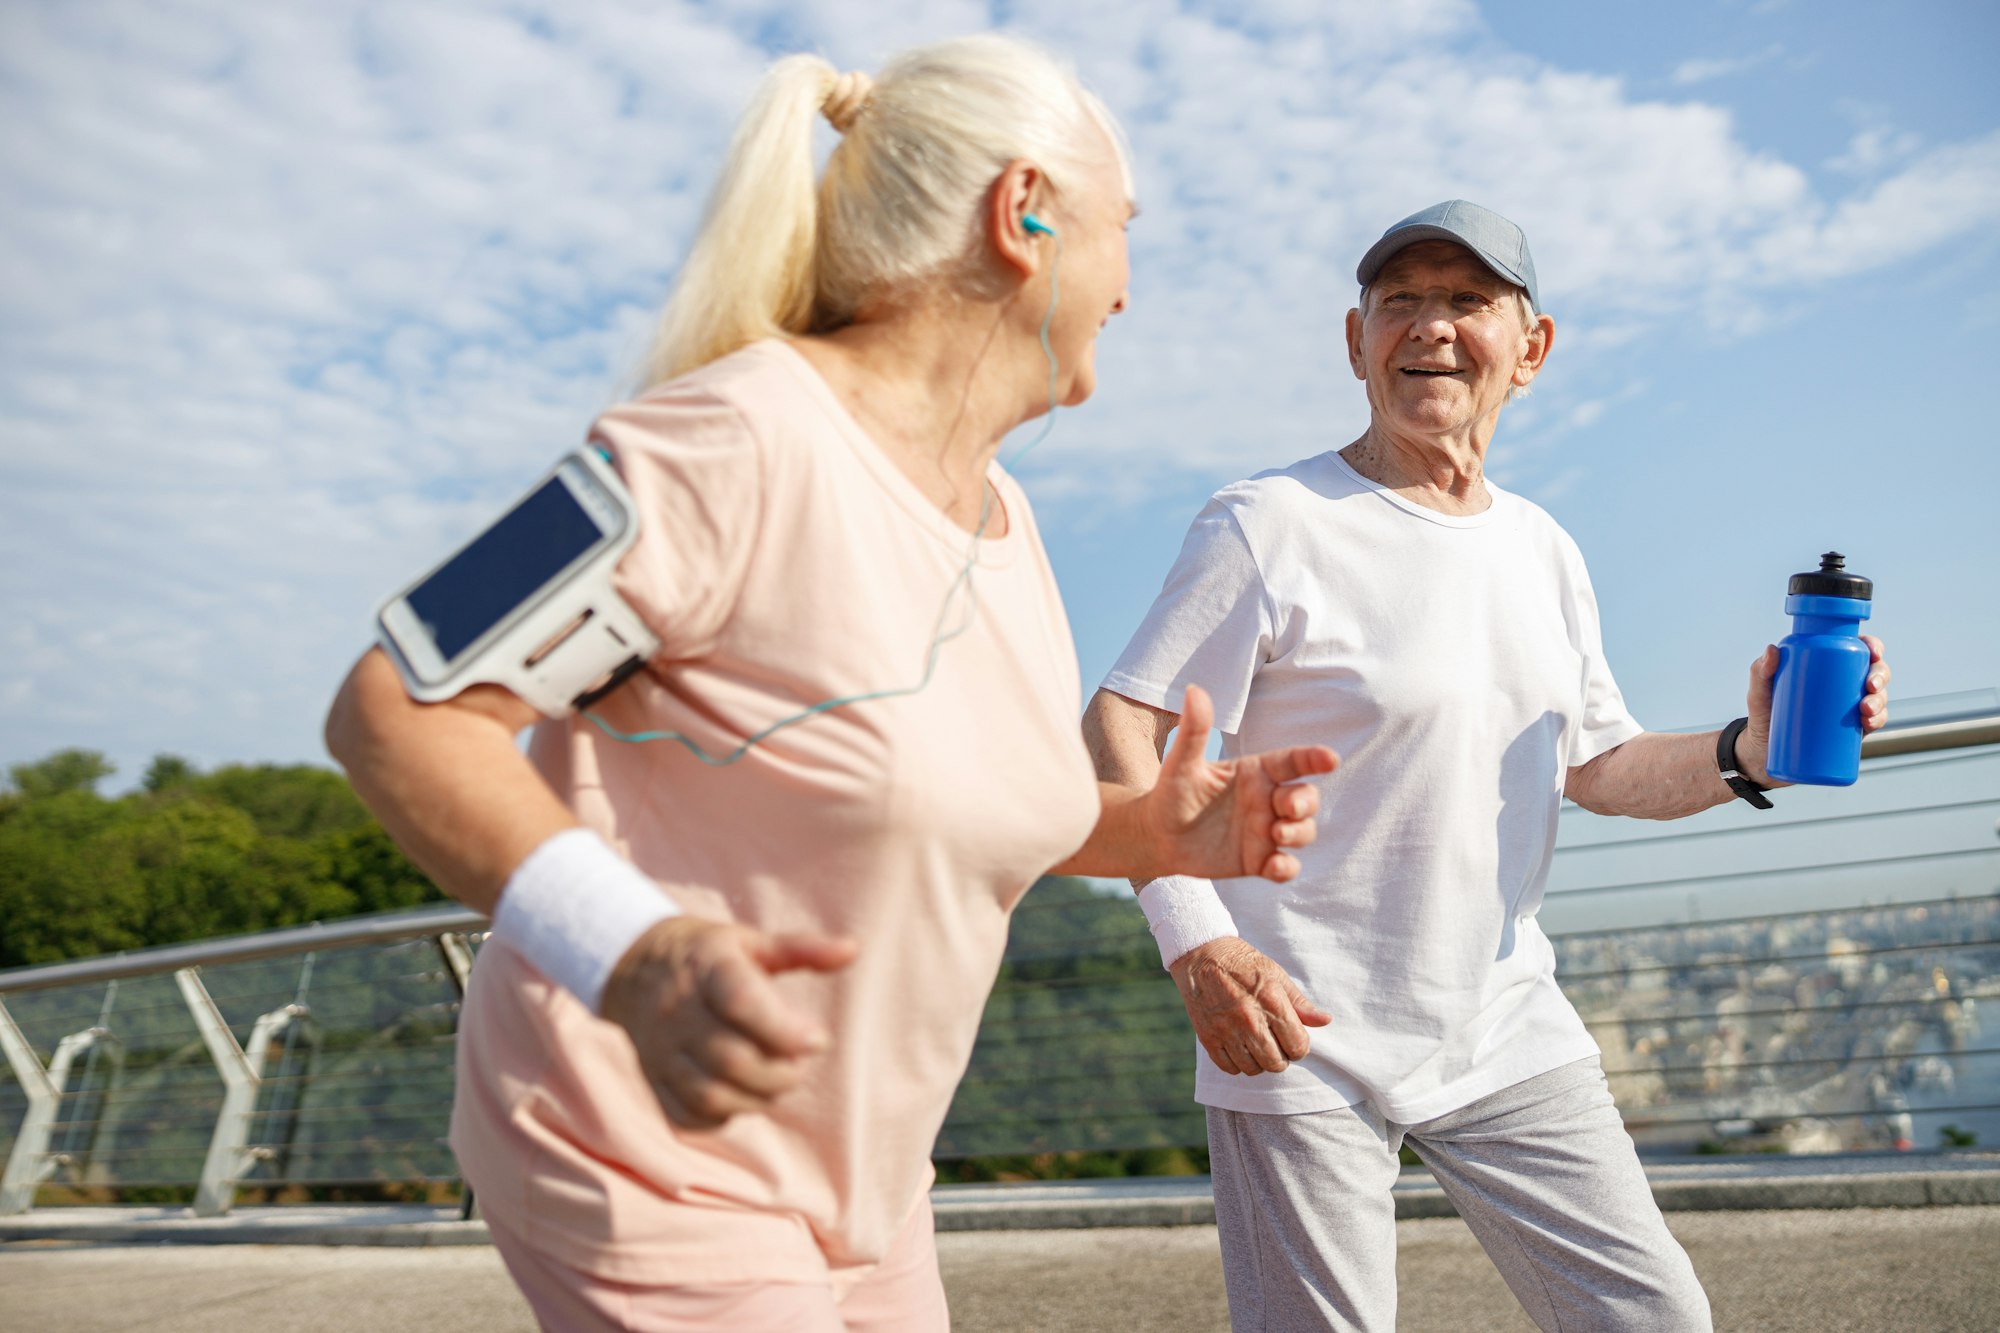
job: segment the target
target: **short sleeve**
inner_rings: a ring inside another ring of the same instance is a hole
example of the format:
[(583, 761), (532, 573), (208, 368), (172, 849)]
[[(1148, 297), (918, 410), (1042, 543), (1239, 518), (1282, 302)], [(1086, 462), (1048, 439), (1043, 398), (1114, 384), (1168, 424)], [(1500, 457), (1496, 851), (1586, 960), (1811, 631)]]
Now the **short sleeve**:
[(1218, 729), (1232, 734), (1240, 727), (1256, 671), (1268, 656), (1271, 637), (1265, 584), (1244, 533), (1227, 504), (1216, 497), (1196, 517), (1162, 589), (1144, 621), (1103, 683), (1105, 689), (1155, 707), (1181, 713), (1187, 684), (1198, 684), (1211, 695)]
[(1571, 732), (1566, 766), (1580, 766), (1640, 734), (1644, 730), (1630, 714), (1605, 657), (1598, 608), (1593, 588), (1580, 552), (1565, 534), (1564, 551), (1569, 567), (1565, 581), (1570, 604), (1565, 608), (1575, 648), (1583, 658), (1582, 712)]
[(658, 660), (684, 660), (708, 653), (736, 606), (760, 532), (764, 492), (763, 461), (756, 434), (738, 409), (705, 390), (681, 386), (609, 410), (593, 425), (591, 440), (608, 449), (639, 510), (642, 533), (618, 566), (615, 587), (661, 640)]

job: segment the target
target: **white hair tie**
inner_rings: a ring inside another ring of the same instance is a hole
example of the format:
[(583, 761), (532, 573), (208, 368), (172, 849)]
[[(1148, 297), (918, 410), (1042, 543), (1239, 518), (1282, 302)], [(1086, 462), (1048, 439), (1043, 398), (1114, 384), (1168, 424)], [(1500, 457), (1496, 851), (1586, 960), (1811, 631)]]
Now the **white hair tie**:
[(851, 71), (838, 76), (821, 105), (822, 113), (837, 132), (845, 134), (869, 103), (874, 85), (869, 75), (858, 71)]

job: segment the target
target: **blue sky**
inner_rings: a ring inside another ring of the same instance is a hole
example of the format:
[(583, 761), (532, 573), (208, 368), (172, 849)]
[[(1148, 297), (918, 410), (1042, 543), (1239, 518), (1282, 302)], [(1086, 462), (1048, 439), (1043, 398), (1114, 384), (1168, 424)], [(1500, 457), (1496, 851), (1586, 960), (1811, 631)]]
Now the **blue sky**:
[(573, 442), (627, 381), (738, 109), (770, 56), (803, 46), (865, 69), (899, 46), (1005, 22), (1070, 55), (1129, 128), (1146, 212), (1133, 229), (1134, 306), (1103, 335), (1101, 391), (1022, 466), (1068, 601), (1086, 682), (1101, 676), (1138, 622), (1201, 499), (1221, 482), (1348, 442), (1366, 412), (1338, 341), (1355, 258), (1387, 223), (1439, 198), (1469, 196), (1527, 226), (1559, 340), (1533, 397), (1506, 412), (1490, 458), (1496, 479), (1545, 505), (1577, 538), (1594, 572), (1613, 665), (1640, 720), (1660, 728), (1714, 721), (1739, 712), (1747, 661), (1784, 626), (1783, 580), (1835, 545), (1878, 582), (1878, 619), (1906, 695), (2000, 683), (2000, 458), (1990, 417), (2000, 325), (2000, 9), (1974, 3), (1589, 5), (1048, 3), (468, 4), (414, 0), (394, 5), (12, 4), (0, 11), (0, 765), (76, 744), (106, 751), (129, 783), (158, 751), (200, 762), (322, 760), (318, 721), (381, 596), (463, 537)]

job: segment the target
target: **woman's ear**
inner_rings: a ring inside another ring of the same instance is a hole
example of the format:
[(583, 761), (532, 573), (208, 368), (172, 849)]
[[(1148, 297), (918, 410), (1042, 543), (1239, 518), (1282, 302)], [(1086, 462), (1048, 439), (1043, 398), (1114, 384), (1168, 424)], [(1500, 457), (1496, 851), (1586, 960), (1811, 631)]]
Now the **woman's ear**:
[(1035, 276), (1044, 265), (1046, 247), (1022, 220), (1042, 205), (1047, 193), (1046, 179), (1038, 166), (1025, 159), (1017, 159), (1007, 164), (989, 192), (984, 220), (993, 251), (1000, 262), (1023, 278)]

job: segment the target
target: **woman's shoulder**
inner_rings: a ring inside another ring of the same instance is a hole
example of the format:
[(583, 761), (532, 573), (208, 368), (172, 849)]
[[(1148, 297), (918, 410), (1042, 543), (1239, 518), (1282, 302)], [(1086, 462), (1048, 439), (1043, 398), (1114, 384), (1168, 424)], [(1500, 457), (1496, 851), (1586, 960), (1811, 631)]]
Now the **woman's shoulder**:
[(796, 375), (790, 363), (797, 356), (778, 338), (760, 339), (735, 351), (646, 388), (631, 401), (636, 404), (671, 404), (727, 408), (747, 418), (792, 383)]
[(819, 419), (820, 407), (801, 373), (797, 355), (781, 339), (764, 339), (647, 388), (630, 399), (607, 410), (599, 419), (597, 433), (619, 435), (624, 445), (742, 452), (747, 455), (764, 454), (800, 434), (799, 425)]

